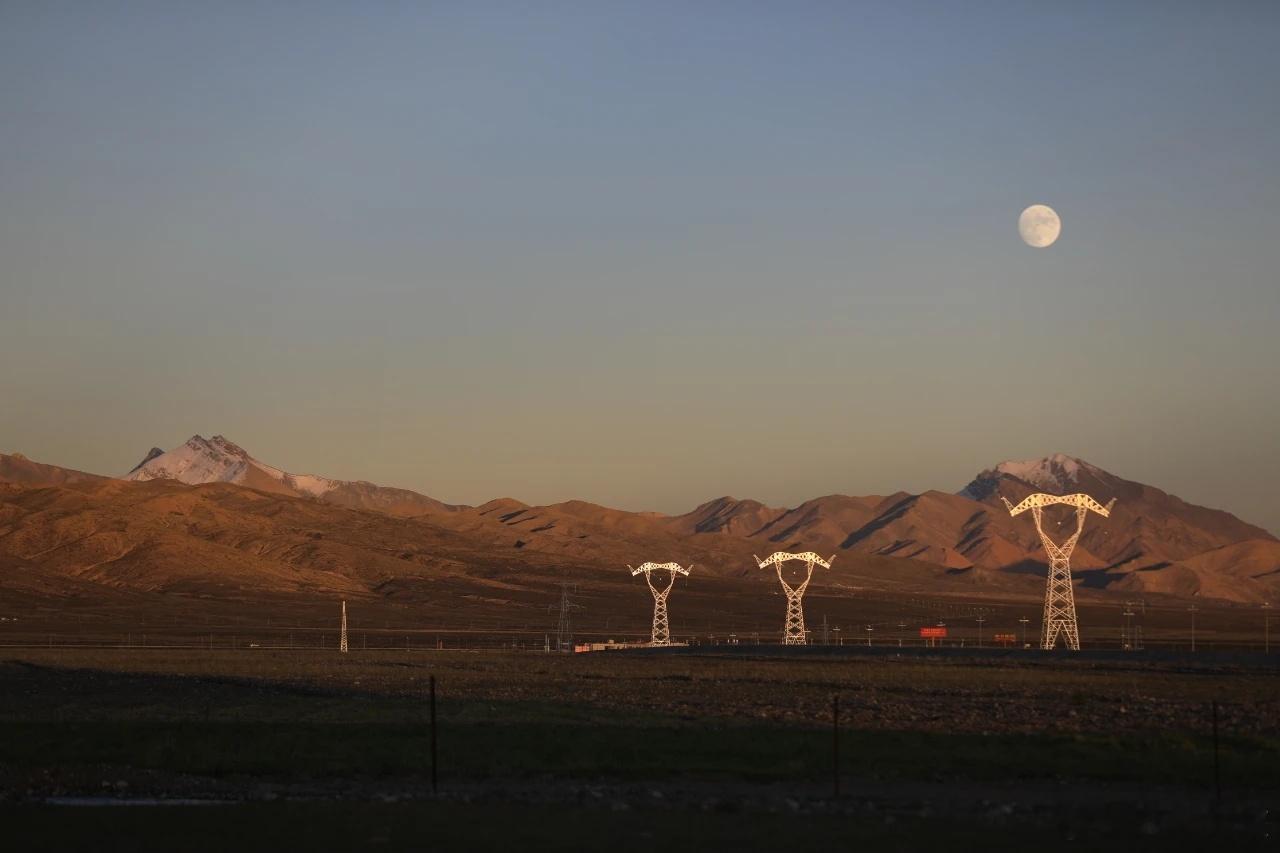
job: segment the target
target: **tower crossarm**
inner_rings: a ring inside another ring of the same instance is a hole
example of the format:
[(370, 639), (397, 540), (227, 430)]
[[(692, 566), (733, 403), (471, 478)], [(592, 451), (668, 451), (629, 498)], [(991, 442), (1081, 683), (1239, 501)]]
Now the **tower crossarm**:
[(647, 574), (653, 571), (670, 571), (674, 574), (689, 575), (693, 564), (686, 568), (674, 562), (662, 563), (646, 562), (637, 567), (628, 566), (633, 576), (643, 573)]
[(778, 551), (762, 561), (758, 556), (753, 556), (760, 568), (764, 569), (771, 565), (778, 565), (789, 560), (800, 560), (812, 565), (818, 565), (827, 569), (831, 569), (831, 562), (835, 560), (835, 555), (826, 560), (822, 559), (816, 552), (791, 553)]
[(1079, 493), (1061, 496), (1038, 493), (1029, 496), (1015, 506), (1006, 498), (1000, 497), (1013, 517), (1029, 509), (1038, 509), (1052, 505), (1066, 505), (1095, 512), (1104, 517), (1108, 517), (1115, 502), (1114, 498), (1104, 506), (1087, 494)]

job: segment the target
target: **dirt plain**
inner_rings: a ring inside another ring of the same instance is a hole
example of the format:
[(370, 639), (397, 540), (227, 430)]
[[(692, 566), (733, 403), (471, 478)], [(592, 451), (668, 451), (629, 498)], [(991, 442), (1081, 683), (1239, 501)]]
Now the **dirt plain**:
[[(1104, 848), (1220, 838), (1244, 849), (1274, 840), (1280, 781), (1280, 681), (1275, 662), (1260, 656), (1149, 657), (841, 648), (800, 656), (741, 646), (567, 655), (527, 652), (406, 650), (364, 651), (43, 648), (5, 651), (0, 666), (0, 773), (5, 811), (30, 848), (106, 831), (164, 846), (195, 825), (213, 850), (232, 824), (264, 827), (245, 844), (268, 843), (277, 820), (303, 821), (297, 840), (330, 826), (328, 837), (363, 845), (418, 846), (426, 837), (453, 838), (454, 848), (493, 843), (597, 849), (556, 844), (558, 821), (584, 822), (617, 839), (609, 849), (710, 847), (777, 836), (798, 849), (829, 849), (830, 843), (862, 837), (892, 850), (955, 839), (1035, 840), (1054, 848), (1086, 840)], [(438, 791), (432, 789), (430, 687), (436, 683)], [(137, 803), (130, 809), (88, 808), (103, 803)], [(840, 701), (839, 726), (833, 727), (834, 697)], [(141, 823), (138, 810), (159, 816)]]

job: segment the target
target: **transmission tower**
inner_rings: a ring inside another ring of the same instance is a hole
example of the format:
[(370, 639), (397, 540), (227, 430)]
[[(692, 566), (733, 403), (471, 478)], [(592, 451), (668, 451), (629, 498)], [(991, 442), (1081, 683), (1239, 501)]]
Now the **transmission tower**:
[(571, 602), (570, 595), (571, 583), (562, 583), (562, 594), (559, 606), (559, 617), (557, 629), (557, 640), (556, 647), (559, 652), (573, 652), (571, 621), (571, 610), (580, 607)]
[[(806, 635), (802, 603), (803, 597), (812, 576), (815, 563), (829, 570), (835, 555), (825, 561), (814, 552), (790, 553), (779, 551), (762, 561), (754, 557), (760, 569), (773, 565), (776, 569), (777, 575), (787, 598), (786, 620), (783, 633), (785, 645), (806, 645)], [(783, 574), (783, 563), (793, 560), (804, 561), (806, 568), (805, 577), (802, 582), (794, 586), (789, 584)]]
[[(1069, 562), (1070, 556), (1081, 534), (1087, 512), (1092, 511), (1104, 517), (1108, 517), (1115, 502), (1114, 498), (1104, 507), (1091, 497), (1082, 493), (1060, 496), (1037, 493), (1029, 496), (1015, 506), (1002, 497), (1012, 517), (1030, 509), (1050, 564), (1042, 625), (1041, 649), (1053, 649), (1059, 634), (1063, 634), (1069, 650), (1078, 651), (1080, 647), (1079, 636)], [(1059, 504), (1075, 507), (1076, 527), (1074, 534), (1061, 544), (1054, 543), (1045, 532), (1042, 525), (1043, 507)]]
[(347, 613), (346, 602), (344, 599), (342, 602), (340, 635), (339, 650), (340, 653), (348, 653)]
[[(688, 576), (692, 567), (685, 568), (674, 562), (662, 563), (645, 562), (637, 568), (628, 567), (631, 571), (632, 577), (643, 573), (654, 598), (654, 612), (650, 646), (667, 646), (671, 643), (667, 605), (667, 599), (674, 585), (676, 574)], [(660, 588), (653, 583), (653, 572), (668, 572), (668, 579), (665, 587)]]

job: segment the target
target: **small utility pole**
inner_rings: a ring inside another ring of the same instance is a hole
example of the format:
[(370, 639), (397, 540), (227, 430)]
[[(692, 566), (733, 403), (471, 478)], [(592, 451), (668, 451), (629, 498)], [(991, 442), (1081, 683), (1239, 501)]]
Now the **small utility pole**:
[(985, 616), (979, 615), (976, 619), (978, 626), (978, 647), (982, 648), (982, 627), (985, 621)]
[(1191, 615), (1191, 652), (1196, 652), (1196, 614), (1198, 610), (1197, 605), (1193, 604), (1188, 608)]
[(871, 635), (874, 629), (871, 625), (866, 625), (867, 641), (867, 645), (869, 649), (872, 645)]
[(347, 620), (347, 609), (345, 600), (343, 600), (341, 607), (341, 620), (340, 631), (339, 652), (345, 654), (349, 651), (348, 643)]
[(1029, 623), (1029, 619), (1025, 617), (1018, 619), (1022, 626), (1022, 643), (1025, 649), (1026, 643), (1026, 638), (1027, 624)]
[(1271, 607), (1269, 602), (1264, 601), (1261, 606), (1264, 612), (1264, 654), (1269, 654), (1269, 611)]

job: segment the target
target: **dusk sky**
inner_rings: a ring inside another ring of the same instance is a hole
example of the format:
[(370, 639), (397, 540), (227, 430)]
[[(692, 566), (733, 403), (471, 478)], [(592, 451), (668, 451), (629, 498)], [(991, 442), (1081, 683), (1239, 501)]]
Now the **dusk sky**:
[[(682, 512), (723, 493), (783, 506), (823, 494), (959, 489), (985, 466), (1062, 451), (1280, 532), (1280, 336), (1280, 4), (1272, 3), (317, 3), (2, 3), (0, 26), (0, 451), (101, 473), (123, 474), (151, 448), (219, 432), (283, 469), (412, 488), (446, 501), (476, 503), (505, 494), (536, 503), (578, 498), (629, 509)], [(1035, 202), (1055, 207), (1064, 226), (1054, 246), (1032, 250), (1017, 235), (1018, 213)]]

